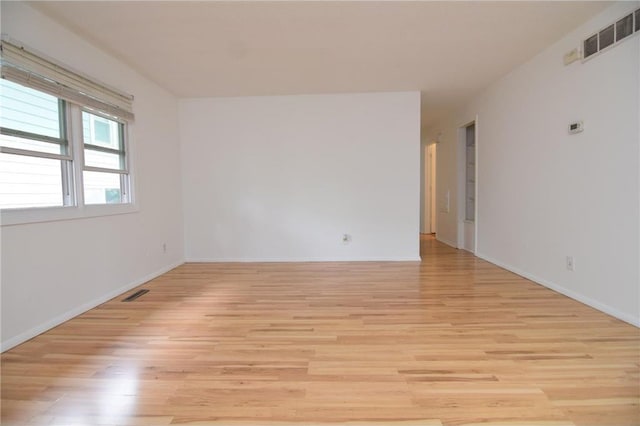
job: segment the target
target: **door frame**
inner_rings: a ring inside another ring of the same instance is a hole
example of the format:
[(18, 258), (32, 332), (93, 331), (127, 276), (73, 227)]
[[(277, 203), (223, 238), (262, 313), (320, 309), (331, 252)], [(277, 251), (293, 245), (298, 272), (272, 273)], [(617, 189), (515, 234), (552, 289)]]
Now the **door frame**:
[(466, 249), (465, 238), (465, 228), (468, 223), (466, 220), (466, 134), (467, 127), (474, 124), (475, 162), (474, 210), (473, 233), (473, 241), (470, 252), (476, 254), (478, 245), (478, 224), (479, 220), (478, 211), (479, 200), (478, 195), (479, 177), (479, 117), (477, 114), (472, 118), (457, 127), (457, 194), (457, 248), (462, 249)]
[(436, 184), (437, 186), (437, 143), (434, 141), (426, 146), (426, 161), (428, 165), (426, 172), (427, 176), (425, 183), (426, 185), (426, 192), (428, 217), (428, 227), (429, 233), (433, 234), (437, 233), (436, 195), (437, 191)]
[(435, 208), (436, 186), (436, 176), (435, 172), (436, 166), (436, 141), (422, 143), (421, 156), (421, 187), (420, 232), (424, 234), (431, 234), (436, 233), (436, 213)]

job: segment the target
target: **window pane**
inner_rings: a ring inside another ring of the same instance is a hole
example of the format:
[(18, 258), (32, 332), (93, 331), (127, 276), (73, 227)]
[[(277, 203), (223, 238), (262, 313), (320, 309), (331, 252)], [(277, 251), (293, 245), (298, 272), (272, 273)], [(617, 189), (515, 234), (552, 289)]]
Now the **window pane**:
[(22, 149), (40, 152), (56, 154), (65, 154), (66, 146), (53, 143), (44, 142), (0, 134), (0, 144), (5, 147), (17, 148)]
[(83, 136), (85, 144), (109, 148), (122, 151), (122, 125), (116, 121), (108, 119), (83, 111)]
[(0, 105), (2, 105), (0, 116), (0, 127), (12, 129), (61, 139), (60, 112), (60, 106), (58, 98), (20, 85), (4, 79), (0, 79)]
[(95, 120), (94, 123), (94, 135), (96, 142), (104, 143), (109, 144), (111, 141), (111, 135), (109, 123), (101, 121)]
[(120, 174), (85, 171), (83, 172), (84, 186), (84, 192), (85, 204), (115, 204), (123, 202), (122, 197), (123, 191), (121, 185), (121, 179)]
[(86, 149), (84, 151), (85, 161), (85, 165), (94, 167), (98, 167), (111, 169), (118, 170), (122, 170), (124, 169), (122, 165), (123, 161), (121, 156), (117, 154), (107, 153), (84, 148)]
[(63, 196), (60, 160), (49, 159), (0, 153), (0, 208), (14, 208), (63, 206)]

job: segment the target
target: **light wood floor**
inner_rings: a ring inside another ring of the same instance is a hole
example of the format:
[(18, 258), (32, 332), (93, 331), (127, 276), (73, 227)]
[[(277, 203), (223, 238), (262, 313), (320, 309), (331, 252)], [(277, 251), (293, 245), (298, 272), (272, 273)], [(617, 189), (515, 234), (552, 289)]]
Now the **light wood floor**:
[(424, 262), (383, 263), (185, 264), (143, 286), (151, 291), (135, 302), (110, 301), (2, 355), (2, 425), (137, 425), (196, 424), (267, 424), (272, 421), (300, 424), (343, 422), (357, 420), (386, 425), (395, 420), (422, 420), (409, 424), (434, 425), (498, 424), (503, 425), (640, 425), (640, 330), (460, 251), (423, 236)]

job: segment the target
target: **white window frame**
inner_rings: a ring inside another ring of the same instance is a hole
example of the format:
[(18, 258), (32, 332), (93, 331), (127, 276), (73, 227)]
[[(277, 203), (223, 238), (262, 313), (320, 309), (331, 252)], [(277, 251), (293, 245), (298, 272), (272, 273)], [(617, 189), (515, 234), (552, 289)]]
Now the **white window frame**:
[[(23, 208), (0, 209), (0, 219), (2, 227), (32, 223), (70, 220), (94, 217), (134, 213), (139, 210), (135, 194), (134, 164), (132, 151), (133, 123), (109, 115), (68, 101), (64, 101), (66, 149), (66, 154), (51, 154), (6, 147), (0, 147), (0, 151), (9, 154), (25, 155), (35, 157), (59, 159), (66, 170), (61, 170), (64, 202), (64, 206), (33, 207)], [(124, 156), (124, 166), (122, 170), (115, 170), (86, 166), (84, 162), (84, 146), (82, 116), (83, 111), (111, 120), (123, 125), (122, 132)], [(122, 194), (122, 202), (117, 204), (84, 204), (83, 171), (94, 171), (115, 173), (120, 175)], [(18, 136), (20, 132), (9, 130), (8, 133)]]
[[(130, 177), (128, 149), (128, 141), (127, 132), (128, 124), (126, 121), (109, 116), (100, 112), (85, 108), (81, 108), (80, 119), (82, 122), (82, 113), (85, 112), (104, 119), (114, 122), (119, 126), (122, 126), (122, 151), (84, 143), (84, 134), (81, 141), (82, 155), (82, 171), (90, 171), (104, 173), (118, 174), (120, 178), (121, 198), (120, 204), (128, 204), (132, 202), (130, 187)], [(108, 152), (114, 154), (123, 155), (123, 163), (121, 169), (113, 169), (90, 166), (86, 164), (84, 156), (85, 149), (96, 151)], [(95, 137), (95, 128), (94, 120), (91, 120), (89, 126), (92, 137)], [(117, 134), (121, 135), (119, 129)]]

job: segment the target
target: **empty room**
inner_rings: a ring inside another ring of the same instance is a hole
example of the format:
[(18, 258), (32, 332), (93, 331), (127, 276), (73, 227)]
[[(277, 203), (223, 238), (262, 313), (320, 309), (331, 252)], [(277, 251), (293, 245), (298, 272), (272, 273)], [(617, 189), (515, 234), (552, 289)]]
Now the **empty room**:
[(15, 426), (311, 425), (408, 426), (640, 426), (640, 2), (236, 1), (1, 1), (0, 10), (2, 39), (0, 92), (1, 424)]

